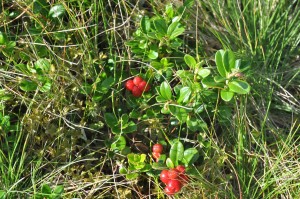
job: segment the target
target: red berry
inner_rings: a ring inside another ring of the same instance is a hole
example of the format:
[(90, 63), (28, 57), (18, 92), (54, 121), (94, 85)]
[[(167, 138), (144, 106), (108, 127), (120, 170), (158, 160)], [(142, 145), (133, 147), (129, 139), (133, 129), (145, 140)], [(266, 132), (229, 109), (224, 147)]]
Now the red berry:
[(157, 152), (153, 152), (152, 155), (153, 157), (156, 161), (157, 163), (161, 154)]
[(132, 90), (132, 92), (133, 96), (138, 97), (140, 97), (142, 95), (142, 91), (137, 88), (139, 87), (135, 86), (134, 86)]
[(143, 80), (141, 77), (137, 76), (135, 78), (134, 76), (133, 82), (137, 87)]
[(168, 175), (168, 170), (162, 170), (162, 172), (160, 174), (160, 179), (163, 183), (167, 184), (169, 180)]
[(147, 82), (143, 80), (143, 81), (139, 83), (138, 88), (144, 92), (146, 92), (150, 90), (150, 86), (151, 85), (147, 84)]
[(133, 80), (128, 80), (125, 84), (126, 89), (132, 91), (132, 90), (134, 86)]
[(177, 179), (179, 174), (180, 173), (176, 170), (178, 169), (170, 169), (168, 173), (168, 174), (169, 179)]
[(168, 195), (174, 195), (175, 194), (174, 189), (172, 191), (169, 187), (165, 187), (164, 192)]
[(182, 186), (181, 182), (178, 180), (172, 180), (170, 179), (167, 184), (167, 186), (170, 191), (175, 190), (172, 192), (176, 193), (179, 192)]
[(178, 172), (179, 170), (179, 173), (185, 173), (185, 166), (181, 165), (178, 165), (176, 168)]
[(152, 152), (162, 153), (163, 149), (163, 146), (160, 144), (154, 144), (152, 148)]
[(189, 181), (188, 176), (184, 174), (180, 174), (178, 178), (182, 184), (182, 185), (186, 185)]

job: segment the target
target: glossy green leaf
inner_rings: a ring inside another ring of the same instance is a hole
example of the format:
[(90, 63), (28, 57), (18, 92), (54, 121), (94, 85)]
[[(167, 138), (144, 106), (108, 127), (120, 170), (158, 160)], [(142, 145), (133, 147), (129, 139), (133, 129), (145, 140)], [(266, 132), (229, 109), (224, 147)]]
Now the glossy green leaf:
[(172, 4), (167, 4), (166, 7), (165, 11), (166, 10), (165, 12), (166, 14), (169, 18), (173, 18), (174, 14), (174, 10)]
[(199, 153), (197, 149), (193, 148), (188, 148), (190, 149), (186, 149), (184, 152), (184, 156), (182, 162), (187, 166), (192, 164), (197, 161), (197, 160), (199, 157)]
[(114, 140), (112, 144), (111, 145), (111, 149), (120, 151), (124, 149), (126, 146), (126, 139), (122, 136), (117, 136), (112, 140)]
[(241, 94), (246, 94), (250, 92), (250, 86), (247, 82), (239, 80), (234, 80), (236, 81), (232, 81), (228, 83), (229, 90), (236, 93)]
[(43, 194), (51, 194), (52, 192), (52, 191), (49, 185), (45, 184), (43, 184), (41, 190)]
[(225, 52), (224, 50), (219, 50), (215, 55), (215, 59), (217, 67), (217, 69), (219, 73), (222, 77), (226, 77), (226, 70), (223, 64), (223, 56)]
[(63, 16), (66, 10), (65, 9), (63, 5), (62, 4), (58, 4), (52, 7), (51, 8), (48, 15), (53, 18), (57, 18)]
[(192, 69), (194, 69), (197, 63), (195, 59), (190, 55), (186, 54), (184, 57), (184, 60), (187, 65)]
[(0, 31), (0, 45), (3, 45), (7, 43), (7, 38), (6, 34)]
[(4, 190), (0, 190), (0, 199), (5, 199), (6, 192)]
[(168, 83), (167, 82), (163, 82), (160, 86), (160, 94), (164, 99), (169, 100), (172, 98), (172, 94), (171, 89)]
[(211, 71), (208, 69), (203, 68), (198, 70), (198, 75), (202, 77), (203, 78), (205, 78), (210, 75)]
[(221, 90), (221, 97), (223, 100), (228, 102), (229, 101), (233, 98), (234, 94), (233, 92), (224, 90)]
[(118, 120), (114, 114), (110, 113), (105, 113), (104, 116), (105, 121), (110, 128), (111, 128), (115, 127), (118, 123)]
[(31, 91), (35, 91), (37, 89), (38, 85), (37, 83), (29, 80), (22, 80), (19, 85), (20, 89), (27, 92)]
[(178, 119), (181, 123), (185, 123), (187, 119), (188, 115), (188, 111), (184, 108), (176, 106), (170, 104), (169, 107), (169, 109), (172, 115), (176, 117), (176, 119)]
[(169, 168), (174, 168), (174, 164), (170, 158), (167, 158), (166, 161), (166, 166)]
[(214, 80), (216, 83), (221, 83), (226, 81), (227, 79), (224, 77), (220, 76), (216, 76), (215, 75)]
[(177, 21), (173, 22), (169, 25), (169, 26), (167, 30), (167, 34), (171, 40), (176, 38), (178, 36), (182, 34), (185, 30), (183, 27), (181, 27), (180, 23)]
[(241, 63), (241, 59), (237, 59), (239, 60), (235, 60), (235, 64), (234, 68), (238, 70), (240, 69)]
[(171, 146), (170, 152), (169, 156), (172, 161), (176, 167), (178, 165), (178, 161), (181, 161), (183, 159), (184, 155), (184, 148), (183, 144), (179, 141), (175, 141)]
[(53, 191), (54, 194), (61, 195), (64, 191), (64, 186), (62, 185), (58, 185), (58, 187), (57, 185)]
[(147, 33), (150, 29), (150, 21), (148, 16), (143, 16), (141, 22), (142, 31), (145, 33)]
[(49, 80), (45, 80), (47, 81), (44, 81), (42, 86), (40, 87), (39, 88), (40, 91), (42, 92), (46, 92), (50, 91), (52, 84), (53, 83)]
[(137, 173), (128, 173), (130, 174), (126, 174), (126, 179), (129, 180), (133, 180), (137, 178), (138, 178), (139, 174)]
[(184, 87), (180, 89), (180, 93), (179, 97), (177, 101), (179, 103), (187, 103), (189, 100), (190, 96), (192, 92), (193, 91), (189, 88), (191, 87)]
[(156, 19), (155, 21), (154, 19), (154, 24), (156, 31), (164, 36), (167, 34), (167, 30), (168, 28), (166, 23), (164, 19)]
[(51, 66), (49, 61), (46, 59), (38, 59), (34, 64), (34, 66), (36, 70), (40, 70), (45, 73), (48, 73), (50, 69), (50, 65)]
[(201, 131), (208, 128), (207, 127), (206, 121), (205, 123), (201, 118), (199, 119), (200, 118), (190, 117), (190, 116), (188, 117), (186, 122), (189, 129), (194, 132), (199, 131)]
[(151, 50), (148, 52), (148, 56), (150, 59), (154, 59), (153, 60), (158, 58), (158, 52), (153, 50)]
[(119, 168), (119, 173), (122, 174), (127, 174), (127, 170), (125, 166), (121, 165)]
[(224, 85), (224, 83), (219, 83), (215, 82), (214, 78), (210, 76), (207, 77), (202, 80), (202, 84), (203, 84), (208, 87), (213, 88), (222, 88)]
[(47, 15), (47, 14), (49, 10), (50, 5), (48, 4), (46, 0), (34, 0), (33, 3), (33, 8), (32, 10), (34, 14), (38, 14)]
[(125, 133), (131, 133), (137, 131), (137, 126), (133, 121), (129, 121), (131, 122), (127, 123), (126, 127), (122, 129), (122, 132)]

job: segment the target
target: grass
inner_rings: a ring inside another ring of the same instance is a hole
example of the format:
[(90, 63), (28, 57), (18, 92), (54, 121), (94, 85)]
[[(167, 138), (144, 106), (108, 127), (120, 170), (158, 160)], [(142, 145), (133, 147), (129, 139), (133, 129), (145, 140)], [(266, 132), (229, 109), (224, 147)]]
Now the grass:
[[(139, 5), (136, 1), (108, 0), (67, 1), (61, 0), (53, 1), (51, 5), (61, 5), (65, 13), (62, 17), (55, 18), (47, 17), (50, 6), (41, 9), (38, 4), (27, 1), (0, 1), (0, 31), (7, 35), (8, 40), (16, 43), (9, 48), (0, 47), (0, 198), (39, 198), (41, 193), (48, 193), (43, 185), (48, 184), (51, 189), (48, 198), (60, 184), (65, 188), (61, 198), (166, 198), (158, 179), (141, 172), (137, 180), (128, 180), (119, 171), (120, 165), (127, 166), (126, 152), (111, 150), (111, 141), (115, 137), (103, 116), (106, 112), (119, 116), (135, 112), (145, 115), (146, 111), (161, 106), (155, 99), (155, 89), (143, 100), (132, 99), (123, 88), (125, 80), (139, 73), (152, 74), (153, 85), (159, 86), (162, 81), (150, 72), (149, 63), (138, 58), (125, 43), (132, 39), (134, 30), (139, 26), (141, 17), (145, 14), (150, 16), (163, 13), (166, 4), (159, 1), (151, 0)], [(204, 62), (207, 67), (214, 68), (214, 53), (220, 49), (232, 49), (238, 57), (251, 62), (251, 66), (245, 73), (245, 79), (252, 85), (250, 94), (236, 98), (225, 106), (230, 109), (230, 116), (224, 115), (221, 101), (215, 102), (212, 112), (207, 108), (205, 117), (209, 120), (206, 132), (188, 133), (184, 125), (171, 126), (174, 118), (159, 114), (152, 118), (140, 117), (134, 121), (138, 124), (138, 131), (125, 136), (127, 149), (133, 152), (147, 154), (147, 161), (150, 162), (150, 146), (158, 140), (168, 140), (180, 136), (185, 146), (199, 148), (201, 158), (191, 166), (191, 181), (176, 198), (297, 198), (300, 192), (299, 177), (299, 115), (300, 111), (299, 96), (299, 80), (300, 5), (298, 1), (271, 0), (265, 1), (229, 1), (225, 3), (218, 1), (196, 1), (192, 8), (187, 9), (183, 18), (186, 30), (181, 37), (185, 44), (177, 52), (178, 58), (168, 57), (176, 63), (169, 79), (166, 73), (164, 78), (172, 85), (178, 84), (175, 72), (186, 68), (180, 64), (181, 55), (189, 54)], [(35, 65), (40, 58), (49, 60), (51, 65), (40, 81)], [(19, 88), (23, 80), (37, 83), (38, 87), (29, 91)], [(204, 141), (199, 141), (196, 135), (201, 135)], [(180, 1), (175, 7), (180, 8)], [(47, 88), (46, 80), (51, 86)]]

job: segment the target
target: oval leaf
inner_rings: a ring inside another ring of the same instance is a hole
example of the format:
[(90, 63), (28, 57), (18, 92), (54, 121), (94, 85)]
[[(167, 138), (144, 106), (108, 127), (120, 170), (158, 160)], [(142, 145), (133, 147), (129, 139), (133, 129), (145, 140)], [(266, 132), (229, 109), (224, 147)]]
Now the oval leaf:
[(186, 166), (190, 165), (197, 161), (198, 157), (199, 159), (199, 154), (197, 149), (194, 148), (190, 148), (184, 151), (184, 157), (182, 161)]
[(223, 57), (222, 59), (224, 52), (224, 50), (221, 50), (217, 51), (217, 52), (215, 56), (215, 59), (217, 67), (217, 69), (219, 73), (222, 77), (226, 77), (226, 71), (224, 66), (223, 65)]
[(37, 88), (38, 84), (35, 82), (27, 80), (22, 80), (20, 84), (19, 85), (20, 89), (27, 92), (28, 91), (35, 91)]
[(203, 68), (198, 71), (198, 75), (202, 77), (203, 78), (208, 77), (206, 76), (210, 75), (211, 71), (208, 69)]
[(186, 54), (184, 57), (184, 60), (187, 65), (192, 69), (195, 68), (196, 64), (197, 64), (195, 59), (190, 55)]
[(228, 85), (230, 91), (240, 94), (246, 94), (250, 92), (250, 85), (246, 82), (245, 81), (235, 80), (236, 81), (229, 82)]
[(171, 88), (170, 87), (168, 83), (167, 82), (163, 82), (160, 87), (160, 93), (163, 98), (167, 100), (170, 100), (172, 96)]
[(221, 91), (221, 97), (224, 101), (228, 101), (227, 102), (231, 100), (234, 95), (234, 93), (230, 91), (222, 90)]
[(181, 161), (183, 159), (184, 155), (184, 148), (183, 144), (179, 141), (177, 141), (173, 143), (170, 150), (170, 156), (169, 156), (172, 161), (175, 165), (176, 166), (178, 165), (178, 161)]
[(192, 90), (188, 87), (184, 87), (180, 89), (180, 95), (178, 100), (176, 101), (179, 103), (183, 102), (184, 103), (188, 102), (189, 99), (192, 92)]
[(66, 11), (63, 5), (61, 4), (59, 4), (54, 6), (50, 9), (49, 14), (49, 16), (53, 18), (61, 17), (65, 12)]
[(141, 21), (141, 26), (144, 33), (147, 33), (150, 29), (150, 21), (148, 16), (144, 16)]

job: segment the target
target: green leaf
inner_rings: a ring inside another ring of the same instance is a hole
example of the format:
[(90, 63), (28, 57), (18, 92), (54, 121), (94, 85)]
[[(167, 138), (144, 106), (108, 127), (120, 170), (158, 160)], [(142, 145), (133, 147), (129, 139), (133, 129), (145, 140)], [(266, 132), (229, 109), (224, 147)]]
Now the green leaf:
[(167, 100), (171, 100), (172, 96), (171, 88), (170, 87), (168, 83), (167, 82), (163, 82), (160, 86), (160, 94), (163, 98)]
[(45, 80), (46, 81), (42, 83), (44, 84), (38, 89), (42, 92), (48, 92), (51, 88), (52, 84), (51, 80)]
[(4, 190), (0, 190), (0, 199), (5, 199), (6, 192)]
[(205, 69), (203, 68), (198, 71), (198, 75), (202, 77), (203, 78), (204, 78), (210, 75), (211, 71), (209, 69)]
[(176, 38), (178, 36), (182, 34), (185, 30), (183, 27), (181, 27), (180, 23), (177, 21), (173, 22), (169, 25), (169, 26), (167, 30), (167, 34), (171, 40)]
[(250, 86), (247, 82), (238, 80), (234, 80), (236, 81), (232, 81), (228, 83), (229, 90), (236, 93), (241, 94), (246, 94), (250, 92)]
[(176, 106), (170, 104), (169, 107), (169, 109), (172, 115), (176, 117), (181, 123), (185, 123), (187, 120), (188, 115), (188, 111), (184, 108), (183, 108)]
[(41, 14), (45, 16), (46, 15), (47, 15), (49, 7), (50, 7), (46, 0), (34, 0), (33, 3), (33, 9), (32, 9), (34, 14)]
[(190, 8), (191, 7), (194, 5), (194, 0), (185, 0), (183, 4), (183, 6)]
[(137, 125), (132, 121), (130, 121), (126, 126), (123, 130), (122, 128), (122, 132), (125, 133), (131, 133), (137, 131)]
[(174, 14), (174, 12), (172, 4), (167, 4), (166, 7), (165, 11), (166, 10), (165, 12), (166, 14), (169, 18), (173, 18)]
[(0, 45), (5, 45), (7, 42), (8, 41), (7, 38), (6, 34), (1, 32), (0, 30)]
[(119, 168), (119, 173), (122, 174), (127, 174), (127, 170), (125, 166), (121, 165)]
[(150, 21), (148, 16), (143, 16), (141, 22), (142, 31), (145, 33), (147, 33), (150, 29)]
[(105, 113), (104, 116), (104, 118), (108, 126), (111, 128), (116, 127), (114, 126), (118, 125), (118, 120), (114, 114), (110, 113)]
[(33, 91), (35, 91), (37, 89), (38, 85), (37, 83), (29, 80), (22, 80), (19, 85), (20, 89), (26, 92)]
[(235, 64), (234, 69), (239, 70), (241, 65), (241, 59), (237, 59), (239, 60), (235, 60)]
[(45, 184), (43, 184), (41, 190), (43, 194), (51, 194), (52, 192), (52, 191), (49, 185)]
[(139, 175), (138, 173), (128, 173), (130, 174), (126, 174), (126, 179), (128, 180), (132, 180), (136, 179)]
[(204, 131), (202, 130), (207, 129), (207, 125), (206, 122), (205, 122), (201, 119), (196, 118), (194, 117), (190, 117), (190, 115), (187, 119), (187, 122), (186, 122), (189, 129), (194, 132), (199, 131)]
[(180, 95), (178, 100), (176, 101), (179, 103), (183, 103), (181, 102), (186, 103), (187, 103), (189, 99), (192, 92), (193, 91), (189, 88), (191, 87), (184, 87), (180, 89)]
[(170, 158), (167, 158), (166, 162), (166, 166), (169, 168), (174, 168), (174, 164)]
[(169, 156), (172, 161), (176, 167), (178, 165), (178, 161), (181, 161), (183, 159), (184, 155), (184, 148), (183, 144), (179, 141), (175, 141), (171, 146), (170, 152)]
[(197, 149), (193, 148), (190, 148), (184, 151), (184, 156), (182, 162), (187, 166), (191, 165), (192, 164), (197, 161), (197, 160), (199, 157), (199, 153)]
[(217, 67), (217, 69), (219, 73), (222, 77), (226, 77), (226, 70), (223, 64), (223, 56), (225, 52), (223, 51), (225, 50), (219, 50), (215, 55), (215, 59)]
[(187, 65), (192, 69), (194, 69), (197, 63), (195, 59), (190, 55), (186, 54), (184, 57), (184, 60)]
[(154, 24), (155, 28), (158, 33), (162, 34), (162, 36), (165, 36), (167, 33), (167, 28), (168, 30), (166, 23), (164, 19), (156, 19), (155, 21), (154, 19)]
[(112, 144), (111, 145), (111, 149), (120, 151), (124, 149), (126, 146), (126, 139), (122, 136), (117, 136), (112, 140), (114, 140)]
[(225, 82), (227, 79), (225, 77), (219, 76), (215, 76), (214, 79), (215, 82), (220, 83)]
[(222, 88), (224, 85), (224, 83), (219, 83), (215, 82), (214, 78), (210, 76), (207, 77), (202, 80), (202, 84), (203, 84), (208, 87), (213, 88)]
[(51, 66), (49, 61), (46, 59), (39, 59), (34, 63), (34, 67), (37, 71), (39, 70), (45, 73), (48, 73), (50, 69), (50, 65)]
[(226, 75), (229, 71), (230, 73), (230, 62), (229, 64), (230, 60), (229, 61), (230, 57), (229, 52), (230, 51), (226, 50), (223, 55), (222, 57), (223, 65), (224, 68), (226, 72)]
[(234, 94), (233, 92), (224, 90), (221, 90), (221, 97), (223, 100), (228, 102), (229, 101), (233, 98)]
[(61, 4), (56, 4), (58, 5), (53, 6), (50, 10), (48, 15), (53, 18), (57, 18), (62, 16), (65, 12), (66, 11), (63, 5)]
[(148, 57), (151, 59), (157, 59), (158, 57), (158, 52), (153, 50), (150, 50), (148, 53)]
[(62, 185), (58, 185), (60, 186), (56, 186), (53, 192), (54, 193), (58, 195), (61, 195), (64, 191), (64, 186)]

